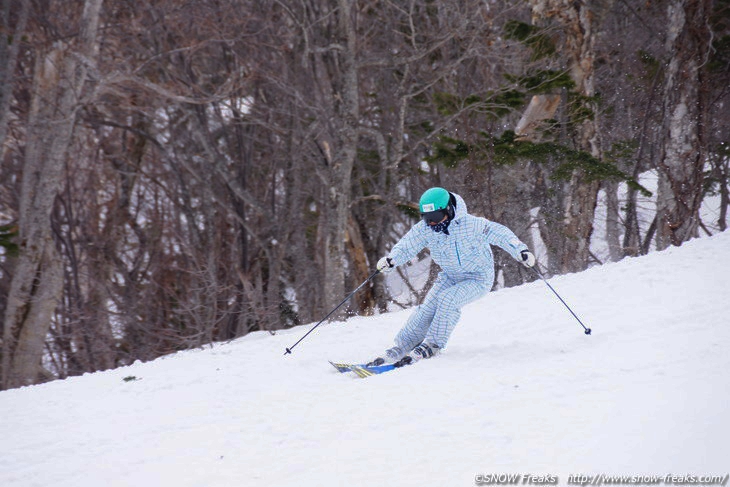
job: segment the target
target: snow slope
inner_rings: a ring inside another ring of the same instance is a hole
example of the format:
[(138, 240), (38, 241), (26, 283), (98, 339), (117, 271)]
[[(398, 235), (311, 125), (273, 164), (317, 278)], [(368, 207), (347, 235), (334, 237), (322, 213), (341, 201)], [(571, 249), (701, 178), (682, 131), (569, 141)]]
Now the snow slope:
[(475, 485), (476, 474), (553, 474), (566, 486), (570, 474), (676, 475), (726, 475), (730, 470), (730, 408), (730, 306), (728, 289), (730, 238), (729, 232), (661, 252), (550, 280), (594, 333), (588, 337), (542, 282), (501, 290), (467, 306), (443, 356), (404, 369), (365, 380), (338, 374), (325, 360), (363, 360), (385, 348), (410, 311), (323, 325), (286, 358), (282, 353), (310, 327), (301, 327), (273, 335), (258, 333), (204, 350), (181, 353), (148, 363), (22, 389), (0, 392), (0, 486), (356, 486)]

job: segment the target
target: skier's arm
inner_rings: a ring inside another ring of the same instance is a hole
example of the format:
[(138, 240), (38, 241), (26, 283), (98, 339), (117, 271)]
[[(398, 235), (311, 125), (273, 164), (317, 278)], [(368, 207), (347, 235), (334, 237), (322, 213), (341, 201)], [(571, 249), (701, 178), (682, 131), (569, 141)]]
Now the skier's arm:
[(498, 223), (487, 220), (483, 229), (483, 233), (487, 243), (497, 246), (509, 253), (512, 257), (521, 262), (523, 261), (522, 252), (529, 251), (528, 246), (519, 240), (519, 238), (507, 227)]
[(419, 227), (423, 223), (418, 223), (411, 228), (394, 246), (391, 250), (388, 256), (391, 260), (392, 265), (396, 267), (401, 265), (416, 257), (417, 254), (427, 246), (427, 242), (423, 234), (423, 229)]

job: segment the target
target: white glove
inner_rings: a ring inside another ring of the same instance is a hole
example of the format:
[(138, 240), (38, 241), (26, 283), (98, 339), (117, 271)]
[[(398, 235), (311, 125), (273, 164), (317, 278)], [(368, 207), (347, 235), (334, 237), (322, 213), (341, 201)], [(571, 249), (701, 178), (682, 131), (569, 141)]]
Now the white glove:
[(386, 256), (380, 259), (377, 264), (376, 268), (379, 272), (384, 274), (389, 272), (395, 268), (391, 258)]
[(534, 266), (536, 262), (536, 259), (534, 255), (528, 250), (523, 250), (521, 253), (521, 262), (525, 267), (530, 268)]

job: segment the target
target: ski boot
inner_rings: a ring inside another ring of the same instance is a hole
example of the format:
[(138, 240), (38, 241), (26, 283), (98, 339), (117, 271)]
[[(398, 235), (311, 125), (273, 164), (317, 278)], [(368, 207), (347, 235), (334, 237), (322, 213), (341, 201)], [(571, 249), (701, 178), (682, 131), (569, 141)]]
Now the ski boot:
[(369, 367), (395, 363), (403, 357), (404, 353), (402, 349), (397, 346), (395, 346), (385, 351), (382, 357), (378, 357), (365, 365), (369, 366)]
[(422, 359), (433, 357), (439, 353), (440, 349), (437, 345), (423, 342), (417, 346), (407, 355), (392, 364), (395, 367), (400, 367), (414, 363)]

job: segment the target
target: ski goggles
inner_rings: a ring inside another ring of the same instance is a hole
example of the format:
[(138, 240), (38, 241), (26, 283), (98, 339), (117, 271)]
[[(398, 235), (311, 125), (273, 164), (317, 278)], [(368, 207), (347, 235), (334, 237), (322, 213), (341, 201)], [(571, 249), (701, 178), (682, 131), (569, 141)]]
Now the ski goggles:
[(426, 224), (430, 225), (437, 224), (443, 221), (448, 215), (447, 209), (436, 210), (431, 212), (421, 213), (421, 217)]

